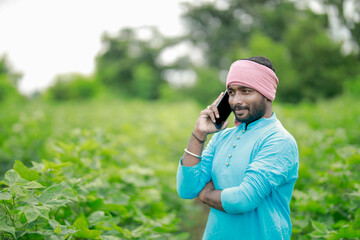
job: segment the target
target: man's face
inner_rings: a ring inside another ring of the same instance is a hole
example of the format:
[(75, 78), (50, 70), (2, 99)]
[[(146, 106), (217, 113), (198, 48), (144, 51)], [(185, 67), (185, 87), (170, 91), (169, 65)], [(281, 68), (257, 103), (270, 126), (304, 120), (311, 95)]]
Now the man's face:
[(266, 104), (266, 98), (261, 94), (255, 90), (251, 88), (239, 85), (230, 85), (227, 90), (229, 94), (229, 103), (234, 114), (237, 120), (242, 123), (250, 123), (261, 118), (265, 115), (267, 107)]

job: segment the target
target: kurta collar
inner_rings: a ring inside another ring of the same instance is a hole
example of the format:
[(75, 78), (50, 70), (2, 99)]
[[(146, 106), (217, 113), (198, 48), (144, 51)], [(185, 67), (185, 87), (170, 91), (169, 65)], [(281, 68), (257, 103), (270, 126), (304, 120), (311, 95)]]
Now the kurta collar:
[(277, 115), (273, 112), (272, 116), (269, 118), (261, 118), (255, 121), (250, 123), (246, 126), (245, 122), (239, 125), (239, 129), (243, 131), (245, 130), (246, 131), (252, 129), (260, 128), (263, 127), (263, 126), (276, 121), (277, 120), (276, 116)]

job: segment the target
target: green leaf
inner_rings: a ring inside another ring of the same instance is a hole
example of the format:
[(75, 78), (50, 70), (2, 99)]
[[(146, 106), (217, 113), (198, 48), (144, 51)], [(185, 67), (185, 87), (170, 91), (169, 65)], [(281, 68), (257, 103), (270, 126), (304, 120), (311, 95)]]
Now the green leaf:
[(40, 172), (42, 172), (45, 166), (43, 163), (37, 163), (39, 162), (32, 161), (33, 169), (35, 169), (35, 171)]
[(60, 225), (58, 225), (54, 231), (54, 233), (59, 234), (61, 233)]
[(39, 216), (45, 219), (49, 220), (49, 213), (50, 209), (48, 207), (44, 206), (38, 206), (34, 207), (36, 208), (39, 214)]
[[(51, 227), (54, 230), (50, 233), (53, 237), (55, 235), (52, 233), (61, 234), (61, 236), (69, 236), (75, 233), (77, 231), (73, 229), (69, 229), (68, 226), (64, 225), (62, 225), (59, 223), (54, 219), (50, 219), (48, 222)], [(59, 238), (62, 239), (68, 239), (65, 237), (66, 238), (62, 237), (64, 238)], [(59, 237), (58, 235), (57, 237)]]
[(121, 234), (125, 236), (127, 238), (132, 238), (132, 234), (130, 230), (129, 229), (125, 229), (112, 223), (111, 226), (112, 224), (113, 228)]
[(20, 161), (16, 160), (14, 165), (13, 169), (19, 173), (21, 177), (29, 181), (38, 180), (39, 178), (39, 173), (37, 171), (33, 170), (32, 170), (28, 168)]
[(32, 181), (27, 183), (26, 183), (22, 185), (24, 187), (30, 189), (34, 189), (45, 188), (44, 186), (37, 182)]
[(73, 224), (76, 229), (81, 230), (88, 229), (88, 224), (86, 219), (84, 215), (80, 215)]
[(2, 185), (9, 186), (9, 184), (3, 181), (0, 181), (0, 188), (1, 186)]
[(19, 196), (23, 197), (27, 195), (26, 194), (24, 191), (24, 189), (23, 189), (16, 183), (15, 183), (11, 185), (9, 189), (11, 194), (13, 195), (11, 196), (16, 196), (20, 197)]
[(32, 207), (28, 207), (24, 212), (26, 218), (28, 223), (30, 223), (37, 219), (39, 215), (39, 211), (36, 208)]
[(48, 221), (51, 227), (55, 230), (57, 227), (57, 226), (61, 225), (54, 219), (51, 219)]
[(344, 226), (349, 224), (349, 222), (344, 220), (341, 220), (331, 225), (331, 228), (336, 229), (338, 229)]
[(23, 207), (19, 207), (19, 209), (23, 209), (21, 211), (25, 216), (27, 220), (27, 223), (29, 223), (35, 220), (39, 217), (49, 220), (49, 208), (48, 208), (44, 206), (27, 206)]
[(12, 169), (10, 170), (9, 170), (5, 173), (5, 177), (4, 177), (3, 181), (9, 186), (14, 183), (26, 183), (27, 181), (20, 176), (19, 173)]
[(123, 205), (127, 205), (129, 202), (130, 197), (127, 195), (123, 193), (112, 193), (108, 195), (104, 201), (105, 204), (114, 204)]
[(105, 218), (105, 213), (102, 211), (95, 211), (97, 212), (93, 212), (88, 218), (88, 220), (91, 225), (101, 221)]
[(72, 201), (68, 200), (62, 193), (64, 189), (64, 184), (62, 183), (59, 184), (56, 184), (51, 186), (44, 190), (38, 198), (41, 203), (46, 206), (58, 206), (56, 207), (62, 206)]
[(74, 223), (73, 226), (79, 231), (75, 233), (74, 237), (79, 237), (91, 239), (99, 239), (101, 235), (102, 232), (98, 230), (89, 230), (88, 228), (88, 224), (85, 216), (84, 215), (80, 215)]
[(342, 238), (349, 239), (353, 239), (356, 238), (357, 240), (359, 236), (360, 238), (360, 230), (353, 229), (351, 226), (345, 226), (341, 228), (340, 228), (338, 232), (335, 236), (344, 239)]
[(357, 229), (360, 228), (360, 209), (359, 207), (355, 213), (355, 219), (353, 224), (353, 228)]
[(0, 200), (9, 200), (13, 197), (12, 196), (9, 192), (0, 192)]
[(311, 219), (311, 223), (314, 229), (319, 232), (322, 233), (324, 233), (326, 235), (328, 232), (327, 226), (324, 224), (323, 223), (312, 220)]
[(0, 231), (2, 231), (12, 234), (14, 238), (16, 238), (15, 233), (15, 228), (8, 225), (3, 221), (0, 221)]
[(60, 170), (62, 168), (67, 166), (71, 166), (73, 164), (69, 162), (61, 163), (57, 163), (45, 160), (43, 160), (44, 164), (44, 167), (43, 171), (50, 169), (54, 169), (56, 171)]
[(310, 233), (310, 236), (313, 238), (324, 238), (327, 234), (320, 232), (316, 231), (312, 231), (314, 232)]

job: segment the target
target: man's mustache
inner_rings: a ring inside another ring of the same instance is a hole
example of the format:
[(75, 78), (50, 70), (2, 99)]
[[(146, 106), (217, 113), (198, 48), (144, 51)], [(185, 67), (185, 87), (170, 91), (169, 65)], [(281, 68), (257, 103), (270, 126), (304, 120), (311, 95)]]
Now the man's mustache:
[(232, 111), (241, 110), (248, 110), (250, 109), (246, 106), (241, 106), (240, 104), (236, 104), (236, 105), (231, 106)]

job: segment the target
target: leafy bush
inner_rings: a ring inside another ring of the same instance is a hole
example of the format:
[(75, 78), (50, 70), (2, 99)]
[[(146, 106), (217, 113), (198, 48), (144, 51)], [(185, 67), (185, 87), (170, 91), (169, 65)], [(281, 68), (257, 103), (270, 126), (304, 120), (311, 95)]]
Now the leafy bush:
[[(1, 184), (5, 185), (0, 194), (1, 205), (0, 216), (3, 220), (0, 226), (1, 236), (10, 234), (17, 239), (32, 239), (42, 237), (54, 239), (66, 239), (70, 237), (92, 239), (110, 239), (116, 238), (137, 239), (167, 239), (171, 236), (171, 232), (177, 231), (175, 212), (165, 203), (162, 188), (166, 187), (166, 181), (159, 186), (159, 178), (155, 172), (164, 170), (140, 166), (139, 164), (116, 160), (118, 152), (110, 148), (112, 143), (100, 132), (75, 130), (72, 134), (71, 142), (67, 143), (59, 142), (54, 147), (54, 161), (42, 160), (41, 164), (33, 162), (33, 167), (29, 169), (20, 162), (16, 161), (13, 169), (7, 171)], [(188, 235), (180, 234), (179, 239), (186, 237)]]
[(13, 100), (22, 98), (17, 89), (17, 83), (21, 76), (21, 74), (17, 72), (16, 72), (12, 69), (6, 56), (2, 56), (1, 58), (0, 56), (0, 103), (5, 101), (5, 100), (9, 99)]
[(7, 114), (0, 114), (0, 175), (3, 175), (5, 171), (13, 166), (15, 160), (21, 160), (25, 165), (30, 165), (32, 161), (40, 161), (42, 157), (45, 157), (46, 147), (46, 143), (51, 136), (52, 130), (52, 123), (51, 110), (44, 107), (44, 105), (36, 103), (27, 104), (24, 102), (17, 102), (7, 101), (5, 105), (1, 105), (2, 111)]
[(349, 80), (345, 81), (344, 84), (344, 90), (345, 94), (352, 95), (355, 97), (360, 96), (360, 76), (357, 76), (356, 78)]
[[(42, 153), (42, 160), (34, 161), (26, 166), (17, 160), (13, 168), (7, 171), (1, 183), (0, 198), (0, 219), (3, 219), (0, 226), (0, 234), (1, 238), (32, 239), (71, 239), (187, 239), (189, 234), (180, 232), (179, 218), (187, 212), (200, 212), (198, 208), (191, 207), (189, 202), (185, 202), (177, 196), (174, 177), (184, 140), (189, 135), (183, 133), (183, 129), (193, 126), (186, 121), (178, 125), (174, 120), (180, 119), (181, 113), (166, 103), (150, 104), (139, 102), (124, 102), (120, 101), (106, 102), (97, 101), (92, 103), (84, 102), (77, 104), (51, 105), (36, 103), (28, 109), (41, 107), (49, 116), (43, 119), (42, 125), (48, 125), (48, 136), (44, 145), (46, 151)], [(183, 103), (183, 107), (191, 112), (194, 108), (189, 104)], [(42, 126), (34, 125), (33, 130), (40, 129)], [(25, 137), (33, 138), (25, 132)], [(18, 145), (19, 149), (26, 147)], [(52, 199), (46, 197), (51, 195)]]
[(4, 101), (10, 98), (18, 97), (19, 95), (18, 91), (17, 90), (8, 80), (7, 76), (3, 75), (0, 75), (0, 102)]
[(360, 131), (355, 128), (360, 122), (360, 110), (356, 107), (359, 103), (357, 98), (347, 96), (331, 101), (323, 101), (316, 105), (305, 104), (295, 107), (280, 108), (277, 112), (288, 121), (282, 121), (294, 135), (298, 142), (300, 153), (300, 163), (299, 178), (296, 184), (291, 205), (293, 229), (292, 239), (358, 239), (360, 235), (360, 212), (359, 185), (358, 180), (360, 176)]
[(341, 51), (341, 45), (329, 39), (325, 32), (321, 31), (326, 20), (320, 16), (313, 16), (311, 15), (307, 18), (300, 18), (296, 25), (291, 26), (287, 32), (284, 43), (288, 49), (291, 59), (292, 66), (298, 75), (298, 90), (301, 94), (301, 98), (313, 101), (323, 98), (329, 98), (340, 95), (343, 91), (343, 80), (357, 75), (359, 66), (355, 57), (351, 55), (344, 55)]
[[(12, 138), (7, 144), (18, 151), (9, 151), (1, 146), (1, 156), (7, 153), (7, 159), (12, 162), (12, 169), (7, 162), (1, 162), (1, 170), (7, 171), (0, 183), (0, 236), (5, 239), (11, 239), (15, 236), (20, 239), (65, 239), (97, 239), (196, 239), (202, 234), (206, 216), (195, 202), (179, 199), (175, 189), (175, 177), (178, 161), (200, 109), (196, 104), (188, 102), (175, 103), (109, 100), (89, 102), (50, 104), (35, 102), (14, 108), (6, 118), (0, 115), (1, 126), (9, 131), (0, 131), (2, 145)], [(284, 125), (296, 138), (300, 152), (300, 169), (291, 204), (291, 215), (293, 227), (292, 239), (359, 239), (359, 211), (360, 133), (360, 117), (359, 101), (356, 96), (345, 96), (331, 101), (322, 101), (316, 104), (303, 103), (299, 105), (274, 105), (275, 112)], [(20, 161), (31, 152), (36, 153), (34, 158), (29, 157), (22, 165)], [(40, 145), (32, 145), (38, 138), (43, 139)], [(46, 198), (51, 193), (52, 198)]]
[(159, 96), (160, 87), (161, 83), (157, 78), (159, 77), (155, 69), (152, 68), (145, 64), (140, 64), (139, 66), (135, 67), (134, 74), (134, 78), (132, 82), (131, 89), (134, 94), (132, 96), (137, 97), (143, 99), (157, 99)]
[(127, 97), (145, 99), (158, 99), (160, 95), (160, 89), (162, 85), (166, 83), (162, 75), (164, 67), (159, 65), (157, 60), (163, 47), (165, 47), (165, 38), (154, 28), (142, 29), (147, 30), (150, 35), (149, 39), (145, 39), (141, 38), (136, 30), (124, 28), (115, 36), (104, 35), (103, 40), (104, 50), (96, 57), (96, 76), (100, 83), (112, 90), (118, 91), (117, 93)]
[(56, 76), (55, 83), (50, 87), (49, 87), (45, 95), (49, 99), (57, 101), (74, 100), (80, 100), (89, 99), (95, 97), (99, 90), (100, 86), (97, 82), (90, 78), (79, 74), (67, 74), (63, 75)]

